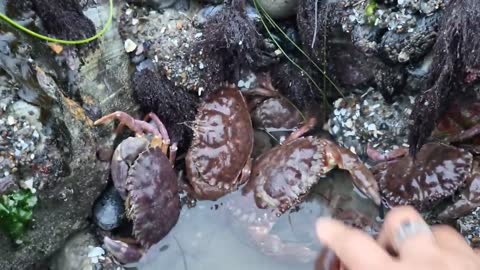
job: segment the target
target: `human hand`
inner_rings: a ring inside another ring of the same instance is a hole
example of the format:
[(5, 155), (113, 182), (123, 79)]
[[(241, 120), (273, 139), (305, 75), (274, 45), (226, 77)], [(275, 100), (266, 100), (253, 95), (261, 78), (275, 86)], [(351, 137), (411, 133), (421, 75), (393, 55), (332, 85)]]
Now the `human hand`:
[(480, 270), (480, 257), (467, 243), (462, 236), (449, 226), (443, 225), (436, 225), (429, 228), (418, 212), (411, 207), (404, 206), (392, 209), (388, 214), (377, 240), (374, 239), (367, 234), (359, 230), (346, 226), (342, 222), (326, 218), (319, 219), (316, 226), (317, 235), (320, 241), (334, 252), (346, 268), (350, 270), (408, 270), (412, 269), (419, 270)]

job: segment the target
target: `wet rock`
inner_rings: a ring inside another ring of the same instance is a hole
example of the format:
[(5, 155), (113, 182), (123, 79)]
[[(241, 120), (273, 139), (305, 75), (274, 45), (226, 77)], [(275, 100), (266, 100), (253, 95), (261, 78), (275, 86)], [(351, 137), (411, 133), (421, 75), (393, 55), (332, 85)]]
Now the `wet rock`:
[(296, 0), (258, 0), (258, 3), (272, 18), (277, 19), (284, 19), (292, 16), (296, 14), (298, 2), (300, 1)]
[(97, 161), (95, 156), (96, 146), (95, 134), (92, 129), (92, 121), (86, 117), (83, 110), (76, 104), (64, 96), (59, 103), (53, 106), (46, 112), (49, 116), (44, 125), (46, 130), (45, 135), (48, 143), (45, 147), (44, 154), (33, 160), (29, 158), (18, 163), (18, 170), (15, 174), (18, 181), (24, 181), (30, 177), (34, 178), (34, 186), (37, 190), (39, 205), (33, 211), (34, 219), (33, 226), (22, 238), (24, 243), (18, 247), (13, 246), (8, 238), (0, 232), (0, 252), (5, 255), (0, 260), (0, 269), (25, 269), (35, 262), (41, 260), (56, 250), (69, 235), (87, 224), (86, 218), (90, 213), (91, 201), (96, 198), (105, 185), (108, 174), (108, 164)]
[(393, 62), (406, 63), (404, 62), (416, 61), (429, 52), (429, 51), (435, 42), (437, 36), (439, 20), (442, 14), (440, 11), (431, 16), (422, 18), (423, 19), (417, 21), (417, 23), (412, 30), (404, 33), (400, 33), (392, 31), (389, 31), (383, 35), (382, 39), (379, 45), (380, 49), (379, 50), (380, 54), (385, 55), (387, 59)]
[(297, 22), (301, 41), (306, 52), (316, 63), (318, 67), (330, 77), (332, 82), (326, 79), (322, 73), (317, 71), (318, 75), (312, 77), (317, 78), (317, 84), (322, 85), (328, 96), (338, 97), (344, 89), (338, 90), (342, 87), (349, 89), (367, 85), (373, 80), (377, 65), (378, 60), (372, 57), (368, 57), (363, 53), (355, 48), (351, 40), (350, 35), (342, 31), (340, 19), (344, 16), (341, 3), (339, 2), (318, 2), (315, 0), (301, 0), (299, 6), (297, 17)]
[[(322, 93), (313, 84), (308, 78), (305, 73), (300, 71), (291, 62), (285, 62), (272, 67), (272, 84), (286, 97), (293, 102), (294, 105), (301, 110), (311, 107), (322, 100)], [(309, 73), (313, 71), (312, 69), (308, 69)]]
[[(124, 7), (121, 14), (119, 25), (119, 31), (123, 40), (129, 39), (139, 45), (143, 43), (144, 49), (141, 55), (146, 59), (140, 62), (133, 57), (140, 58), (136, 55), (132, 56), (132, 62), (136, 65), (136, 69), (141, 72), (145, 67), (155, 69), (166, 76), (175, 85), (200, 95), (201, 91), (200, 88), (206, 89), (200, 82), (200, 77), (204, 64), (197, 58), (190, 57), (193, 43), (202, 37), (201, 30), (194, 26), (204, 17), (196, 14), (201, 8), (198, 3), (193, 2), (188, 11), (184, 12), (171, 8), (165, 9), (162, 13), (135, 6)], [(205, 16), (210, 16), (214, 13), (210, 10), (205, 12)], [(193, 21), (187, 18), (195, 18)]]
[(224, 8), (206, 22), (202, 36), (200, 40), (194, 44), (193, 49), (194, 57), (198, 57), (204, 65), (202, 80), (209, 90), (218, 88), (220, 83), (226, 82), (235, 83), (240, 79), (242, 71), (249, 70), (257, 71), (270, 65), (278, 61), (273, 52), (269, 51), (268, 46), (264, 39), (259, 33), (254, 22), (248, 17), (246, 13), (244, 0), (230, 0), (225, 4)]
[[(96, 153), (100, 145), (105, 146), (111, 145), (110, 131), (104, 133), (109, 136), (100, 136), (104, 130), (93, 128), (93, 117), (118, 110), (135, 111), (135, 105), (129, 85), (128, 60), (114, 23), (95, 52), (83, 59), (85, 64), (80, 68), (76, 83), (77, 90), (75, 100), (64, 95), (66, 91), (54, 80), (63, 77), (55, 75), (55, 62), (51, 61), (52, 54), (44, 43), (19, 34), (19, 44), (27, 39), (34, 49), (30, 51), (20, 51), (20, 47), (1, 40), (0, 67), (7, 72), (0, 81), (5, 82), (8, 87), (0, 87), (0, 118), (5, 119), (5, 124), (0, 126), (7, 129), (8, 136), (1, 135), (0, 139), (11, 138), (5, 145), (14, 152), (18, 150), (18, 159), (9, 158), (9, 165), (16, 164), (9, 172), (12, 180), (21, 186), (34, 188), (38, 197), (38, 204), (33, 210), (33, 224), (22, 237), (23, 242), (19, 245), (14, 243), (4, 233), (0, 231), (0, 269), (31, 269), (34, 264), (43, 260), (59, 249), (69, 236), (87, 226), (93, 203), (105, 187), (109, 172), (109, 163), (97, 159)], [(84, 11), (98, 26), (104, 25), (98, 18), (108, 18), (108, 6), (104, 4)]]
[(97, 258), (104, 255), (95, 251), (102, 248), (96, 247), (98, 244), (93, 235), (86, 231), (82, 231), (69, 238), (65, 244), (54, 256), (50, 263), (50, 270), (92, 270), (96, 269), (95, 264), (95, 260), (99, 261)]
[(410, 136), (409, 140), (411, 153), (414, 154), (427, 140), (439, 119), (450, 106), (456, 95), (468, 96), (468, 93), (472, 93), (473, 88), (478, 84), (480, 77), (480, 54), (471, 52), (478, 52), (480, 49), (480, 40), (473, 29), (479, 28), (480, 18), (480, 6), (477, 1), (471, 0), (462, 0), (460, 1), (450, 1), (444, 12), (444, 16), (441, 23), (437, 40), (433, 48), (432, 70), (429, 77), (428, 88), (423, 91), (416, 99), (414, 109), (410, 121)]
[[(131, 88), (130, 81), (129, 62), (127, 53), (125, 52), (124, 43), (118, 33), (118, 22), (114, 20), (111, 27), (103, 37), (97, 49), (81, 60), (86, 63), (79, 68), (75, 84), (76, 93), (88, 115), (94, 119), (106, 114), (120, 109), (130, 113), (134, 113), (138, 109), (133, 98)], [(102, 27), (104, 23), (103, 18), (107, 18), (109, 12), (107, 2), (103, 4), (86, 10), (85, 13), (94, 23), (98, 27)], [(119, 15), (120, 7), (116, 6), (114, 9), (114, 17)]]
[(95, 223), (102, 229), (108, 231), (112, 230), (120, 226), (124, 216), (125, 210), (124, 203), (120, 195), (114, 186), (109, 186), (103, 193), (96, 201), (93, 210), (93, 214)]
[(478, 225), (480, 221), (480, 208), (478, 208), (468, 215), (462, 217), (456, 221), (456, 226), (459, 231), (465, 238), (473, 248), (480, 248), (480, 228)]
[(220, 4), (224, 2), (224, 0), (199, 0), (202, 2), (212, 4)]
[(434, 44), (438, 30), (439, 19), (442, 15), (442, 9), (447, 1), (441, 0), (403, 1), (384, 3), (378, 3), (366, 1), (359, 4), (352, 0), (345, 1), (344, 15), (342, 17), (342, 27), (344, 31), (352, 33), (352, 38), (356, 47), (361, 51), (367, 54), (379, 56), (388, 61), (395, 63), (404, 63), (418, 60), (428, 52)]
[(367, 144), (383, 153), (390, 151), (400, 146), (407, 147), (407, 120), (413, 104), (413, 97), (408, 97), (400, 96), (395, 98), (392, 104), (387, 104), (382, 96), (379, 92), (371, 92), (361, 96), (348, 96), (344, 99), (339, 99), (334, 102), (334, 110), (329, 120), (329, 130), (339, 144), (347, 148), (361, 156), (365, 157)]

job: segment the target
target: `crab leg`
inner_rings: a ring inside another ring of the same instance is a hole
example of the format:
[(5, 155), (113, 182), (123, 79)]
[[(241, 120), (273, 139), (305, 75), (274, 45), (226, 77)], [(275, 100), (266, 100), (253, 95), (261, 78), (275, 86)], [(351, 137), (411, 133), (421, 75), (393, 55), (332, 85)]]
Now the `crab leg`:
[(120, 121), (120, 123), (125, 125), (134, 132), (138, 135), (143, 135), (145, 131), (153, 134), (157, 136), (161, 136), (158, 130), (153, 126), (145, 121), (137, 120), (132, 117), (126, 113), (121, 111), (116, 111), (116, 112), (106, 115), (99, 119), (94, 122), (94, 125), (106, 124), (116, 119)]
[(282, 143), (285, 144), (302, 136), (309, 131), (315, 126), (317, 122), (316, 118), (311, 118), (307, 120), (307, 121), (303, 126), (291, 133), (289, 137)]
[(169, 148), (169, 159), (171, 164), (173, 165), (175, 163), (177, 150), (178, 150), (177, 143), (173, 143)]
[(257, 95), (263, 97), (275, 97), (279, 96), (278, 92), (275, 91), (270, 89), (258, 87), (258, 88), (251, 89), (247, 90), (243, 90), (242, 93), (248, 95)]
[(170, 143), (170, 139), (166, 128), (165, 125), (164, 125), (156, 114), (152, 112), (151, 112), (145, 116), (144, 121), (149, 121), (147, 120), (152, 119), (157, 127), (162, 137), (165, 144), (169, 145)]
[(468, 129), (461, 132), (461, 133), (454, 136), (448, 141), (452, 142), (462, 142), (473, 138), (480, 134), (480, 124), (476, 124), (476, 125)]
[[(157, 115), (152, 112), (151, 112), (145, 116), (144, 120), (145, 122), (151, 119), (152, 119), (156, 126), (158, 131), (161, 136), (158, 136), (153, 144), (158, 146), (161, 148), (162, 152), (166, 154), (169, 146), (171, 142), (166, 128), (165, 126), (158, 117)], [(160, 142), (161, 139), (161, 144)]]
[(408, 149), (403, 147), (401, 148), (395, 149), (389, 152), (390, 153), (383, 154), (373, 148), (372, 148), (370, 144), (367, 144), (367, 156), (374, 161), (391, 161), (404, 156), (408, 154)]
[(124, 264), (134, 263), (139, 261), (143, 255), (143, 251), (133, 245), (127, 244), (121, 241), (114, 240), (108, 237), (104, 237), (104, 244), (106, 249), (119, 261)]
[(347, 170), (351, 175), (355, 184), (360, 190), (374, 201), (379, 206), (381, 202), (381, 198), (378, 184), (371, 171), (361, 162), (357, 156), (347, 149), (340, 147), (329, 141), (325, 141), (325, 149), (324, 151), (328, 161), (332, 167), (335, 165), (342, 169)]

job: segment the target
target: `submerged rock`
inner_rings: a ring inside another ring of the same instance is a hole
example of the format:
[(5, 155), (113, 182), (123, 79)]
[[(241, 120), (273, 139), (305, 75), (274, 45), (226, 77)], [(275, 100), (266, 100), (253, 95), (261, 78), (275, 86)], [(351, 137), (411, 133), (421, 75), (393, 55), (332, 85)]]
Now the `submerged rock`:
[(102, 229), (108, 231), (112, 230), (120, 226), (124, 216), (125, 208), (123, 200), (117, 190), (112, 185), (104, 191), (104, 192), (98, 199), (95, 204), (93, 210), (93, 215), (95, 223)]
[(93, 257), (94, 258), (99, 256), (91, 256), (95, 250), (97, 243), (93, 235), (92, 235), (86, 231), (82, 231), (69, 238), (65, 244), (53, 258), (50, 264), (50, 270), (92, 270), (96, 269)]

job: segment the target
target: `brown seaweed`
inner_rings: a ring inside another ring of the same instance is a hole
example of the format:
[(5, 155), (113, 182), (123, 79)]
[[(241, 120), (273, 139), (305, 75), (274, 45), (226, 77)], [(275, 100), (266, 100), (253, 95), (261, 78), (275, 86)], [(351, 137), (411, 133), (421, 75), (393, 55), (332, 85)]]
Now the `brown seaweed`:
[[(79, 1), (73, 0), (31, 0), (33, 5), (33, 9), (40, 18), (44, 27), (49, 34), (61, 39), (72, 40), (79, 40), (88, 38), (94, 36), (96, 32), (94, 23), (83, 14)], [(92, 42), (90, 46), (96, 43)]]
[(480, 67), (480, 37), (477, 30), (480, 29), (480, 5), (478, 1), (474, 0), (458, 0), (450, 2), (445, 11), (445, 15), (441, 24), (438, 37), (433, 49), (434, 55), (431, 74), (430, 73), (429, 89), (417, 96), (412, 113), (410, 117), (410, 132), (409, 136), (410, 152), (413, 156), (425, 144), (440, 117), (445, 113), (452, 101), (453, 95), (464, 95), (468, 88), (478, 80)]
[(186, 122), (193, 121), (195, 117), (198, 99), (193, 95), (182, 89), (178, 89), (166, 76), (149, 69), (145, 69), (134, 74), (132, 80), (132, 85), (134, 93), (134, 97), (141, 106), (145, 113), (153, 112), (158, 115), (166, 127), (173, 142), (177, 142), (180, 151), (184, 151), (188, 148), (192, 135), (192, 130), (186, 124)]
[(194, 54), (200, 57), (205, 66), (202, 80), (203, 79), (207, 88), (216, 88), (221, 83), (227, 81), (236, 83), (240, 78), (240, 72), (243, 70), (251, 70), (256, 71), (271, 64), (275, 61), (274, 57), (267, 51), (264, 40), (257, 30), (253, 21), (248, 18), (245, 11), (245, 0), (229, 0), (219, 13), (207, 21), (203, 34), (203, 39), (197, 42), (194, 47)]
[[(277, 89), (299, 109), (303, 110), (322, 102), (322, 96), (320, 92), (313, 84), (304, 73), (298, 70), (294, 65), (289, 62), (284, 62), (284, 63), (274, 66), (271, 73), (272, 77), (272, 82), (275, 88)], [(309, 74), (313, 74), (313, 70), (307, 69)]]

